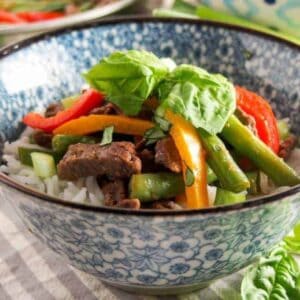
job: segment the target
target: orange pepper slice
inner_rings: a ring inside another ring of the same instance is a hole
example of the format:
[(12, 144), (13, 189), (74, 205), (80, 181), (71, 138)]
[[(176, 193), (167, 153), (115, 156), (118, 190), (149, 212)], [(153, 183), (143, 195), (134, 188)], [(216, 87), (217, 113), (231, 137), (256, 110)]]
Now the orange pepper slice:
[(186, 184), (187, 182), (187, 174), (188, 168), (193, 174), (194, 179), (191, 185), (185, 187), (186, 203), (187, 208), (196, 209), (209, 207), (209, 204), (207, 186), (207, 173), (205, 159), (205, 152), (198, 134), (195, 128), (190, 123), (180, 116), (171, 112), (172, 111), (166, 110), (165, 117), (172, 125), (170, 130), (170, 134), (174, 141), (180, 155), (182, 161), (183, 173)]
[(130, 118), (125, 116), (113, 115), (89, 115), (75, 119), (65, 123), (53, 131), (54, 134), (79, 135), (85, 135), (93, 133), (99, 131), (103, 130), (109, 126), (114, 126), (114, 131), (117, 133), (143, 136), (146, 131), (155, 126), (152, 122), (144, 120), (134, 118)]

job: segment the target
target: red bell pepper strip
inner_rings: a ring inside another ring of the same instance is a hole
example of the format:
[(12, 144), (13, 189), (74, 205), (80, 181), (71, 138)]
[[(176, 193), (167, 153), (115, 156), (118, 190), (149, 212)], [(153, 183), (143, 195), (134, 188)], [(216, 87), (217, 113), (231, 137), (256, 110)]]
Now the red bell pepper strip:
[(280, 138), (276, 119), (272, 109), (269, 103), (265, 99), (258, 95), (246, 89), (236, 85), (237, 100), (237, 104), (238, 108), (245, 112), (246, 114), (251, 115), (254, 119), (256, 123), (256, 128), (259, 138), (277, 154), (279, 150)]
[(0, 10), (0, 24), (4, 23), (7, 24), (19, 24), (26, 23), (26, 21), (22, 18), (13, 13), (4, 10)]
[(64, 16), (64, 14), (59, 12), (42, 12), (34, 11), (32, 12), (20, 12), (16, 14), (19, 17), (28, 22), (34, 22), (45, 21), (54, 19), (59, 18)]
[(104, 99), (104, 95), (93, 89), (88, 89), (85, 93), (81, 95), (80, 99), (70, 108), (60, 112), (55, 116), (47, 118), (37, 113), (32, 112), (28, 114), (23, 118), (23, 122), (28, 126), (33, 128), (42, 130), (46, 132), (52, 132), (56, 128), (69, 121), (80, 117), (87, 114), (89, 112), (94, 108), (98, 106), (102, 103)]

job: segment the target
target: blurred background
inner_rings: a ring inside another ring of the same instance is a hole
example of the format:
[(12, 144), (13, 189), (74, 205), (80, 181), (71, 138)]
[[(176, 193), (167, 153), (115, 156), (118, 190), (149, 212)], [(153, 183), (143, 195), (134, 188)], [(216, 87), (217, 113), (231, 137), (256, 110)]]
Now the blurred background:
[(233, 24), (237, 24), (246, 27), (266, 32), (300, 44), (300, 0), (180, 0), (70, 0), (0, 0), (0, 47), (19, 40), (42, 32), (64, 27), (68, 25), (72, 25), (95, 21), (102, 18), (113, 17), (123, 15), (134, 15), (145, 14), (163, 17), (178, 17), (197, 18), (218, 21)]

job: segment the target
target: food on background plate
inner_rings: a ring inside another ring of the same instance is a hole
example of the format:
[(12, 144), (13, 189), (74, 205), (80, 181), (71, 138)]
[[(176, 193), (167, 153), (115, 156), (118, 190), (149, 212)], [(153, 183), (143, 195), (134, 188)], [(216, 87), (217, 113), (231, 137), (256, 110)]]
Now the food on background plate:
[[(235, 86), (221, 74), (212, 74), (199, 67), (191, 65), (177, 65), (170, 59), (161, 59), (146, 51), (129, 50), (112, 54), (104, 58), (83, 75), (90, 87), (80, 93), (50, 104), (43, 113), (30, 112), (22, 119), (27, 128), (20, 139), (10, 144), (6, 142), (4, 150), (5, 163), (0, 169), (16, 180), (40, 191), (70, 201), (125, 208), (174, 209), (197, 209), (243, 202), (257, 196), (276, 192), (278, 187), (282, 190), (300, 183), (299, 164), (300, 149), (296, 149), (297, 139), (290, 131), (288, 119), (277, 120), (271, 107), (265, 99), (243, 87)], [(295, 171), (287, 162), (295, 166)]]
[(94, 7), (103, 5), (116, 1), (114, 0), (1, 0), (0, 5), (0, 24), (17, 24), (37, 22), (52, 20), (58, 18), (68, 15), (77, 13), (85, 11), (94, 8)]

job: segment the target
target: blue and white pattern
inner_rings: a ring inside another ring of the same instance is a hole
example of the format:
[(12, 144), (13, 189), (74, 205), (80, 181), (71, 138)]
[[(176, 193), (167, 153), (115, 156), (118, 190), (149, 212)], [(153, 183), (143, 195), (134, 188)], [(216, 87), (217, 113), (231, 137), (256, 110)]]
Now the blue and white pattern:
[[(47, 202), (3, 185), (3, 194), (13, 205), (26, 226), (42, 241), (76, 267), (111, 283), (128, 287), (157, 288), (191, 286), (202, 284), (240, 269), (268, 250), (286, 234), (299, 218), (300, 196), (296, 194), (276, 202), (240, 210), (202, 214), (156, 216), (112, 213), (102, 211), (84, 210)], [(211, 71), (225, 74), (236, 83), (257, 91), (271, 100), (279, 116), (290, 116), (294, 131), (300, 133), (300, 50), (282, 43), (238, 31), (195, 23), (148, 21), (140, 22), (133, 21), (122, 24), (105, 24), (89, 29), (75, 30), (41, 40), (0, 59), (0, 131), (3, 139), (15, 139), (21, 130), (20, 118), (32, 108), (41, 107), (54, 100), (78, 91), (83, 83), (80, 74), (100, 59), (115, 50), (130, 49), (146, 49), (160, 56), (170, 56), (178, 63), (190, 63), (199, 65)]]
[(6, 189), (5, 193), (7, 200), (12, 202), (27, 227), (41, 240), (49, 247), (66, 259), (74, 266), (109, 282), (131, 286), (150, 286), (158, 288), (168, 286), (184, 286), (207, 282), (241, 269), (282, 239), (299, 217), (300, 200), (299, 196), (288, 197), (282, 201), (246, 210), (206, 215), (172, 216), (152, 217), (148, 216), (121, 215), (105, 213), (85, 212), (71, 208), (45, 203), (27, 195), (25, 197), (12, 189)]
[(246, 0), (242, 1), (238, 0), (203, 0), (200, 2), (213, 8), (257, 22), (273, 28), (281, 30), (294, 36), (300, 37), (300, 1), (296, 0)]

